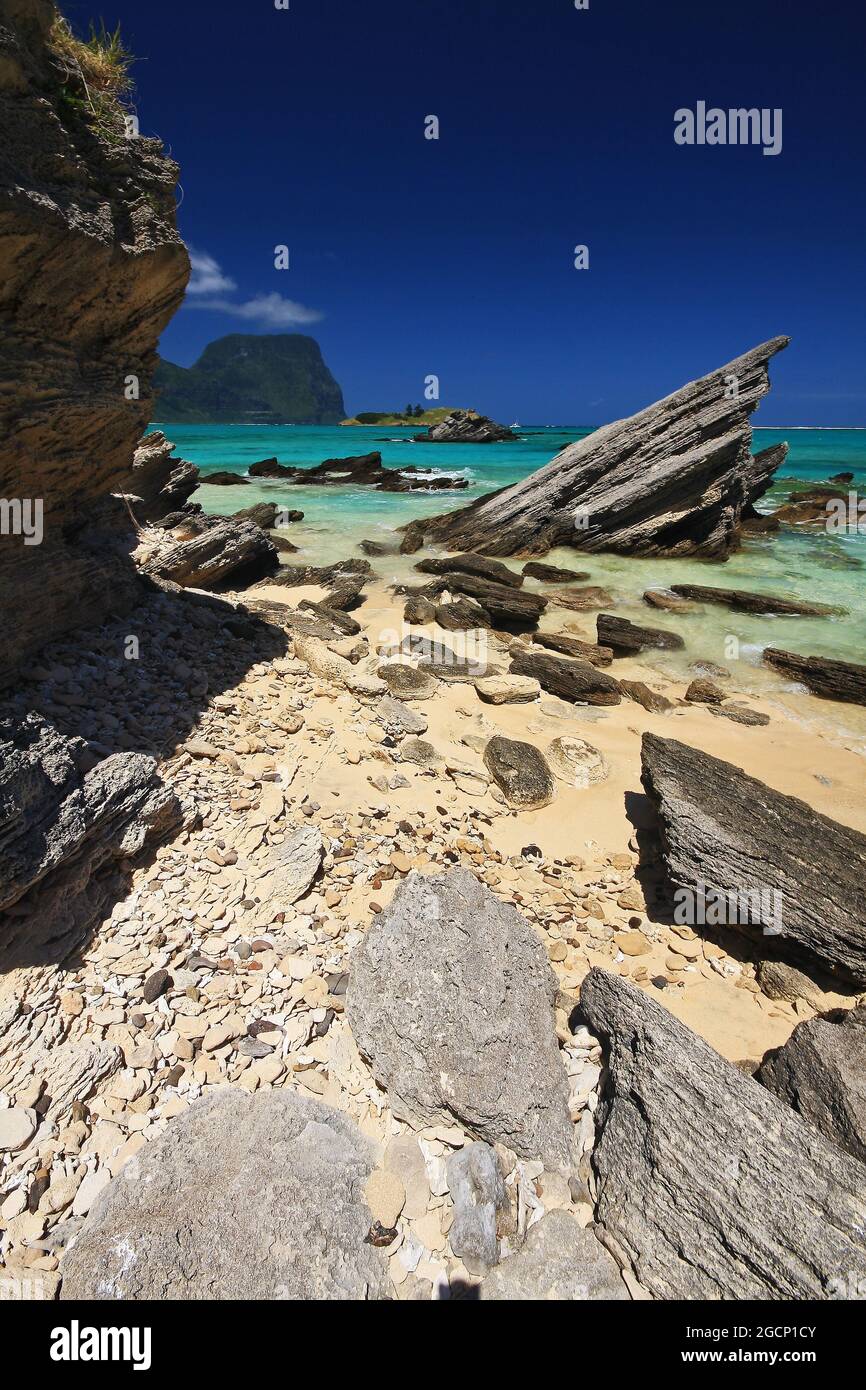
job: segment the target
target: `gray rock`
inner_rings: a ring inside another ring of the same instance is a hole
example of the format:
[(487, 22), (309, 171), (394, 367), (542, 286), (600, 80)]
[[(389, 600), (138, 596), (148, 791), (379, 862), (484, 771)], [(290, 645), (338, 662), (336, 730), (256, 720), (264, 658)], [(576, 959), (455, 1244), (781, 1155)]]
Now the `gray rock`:
[(580, 1006), (590, 1029), (603, 1041), (608, 1071), (596, 1117), (601, 1132), (591, 1158), (598, 1185), (597, 1220), (633, 1265), (641, 1284), (657, 1297), (668, 1299), (825, 1299), (842, 1272), (853, 1282), (866, 1279), (863, 1233), (866, 1216), (866, 1167), (837, 1147), (755, 1081), (747, 1077), (630, 981), (594, 968), (581, 986)]
[(427, 730), (428, 722), (425, 716), (407, 706), (391, 695), (383, 695), (376, 706), (375, 715), (377, 720), (389, 734), (395, 737), (402, 737), (408, 734), (416, 735), (423, 734)]
[(793, 1003), (802, 998), (819, 1013), (824, 1007), (823, 991), (810, 977), (788, 963), (777, 960), (764, 960), (757, 965), (757, 978), (763, 992), (768, 998)]
[(483, 1300), (536, 1301), (628, 1301), (628, 1295), (616, 1262), (589, 1229), (582, 1228), (574, 1217), (565, 1211), (553, 1210), (530, 1228), (524, 1247), (490, 1273), (480, 1286), (479, 1297)]
[(534, 745), (496, 735), (488, 743), (484, 752), (485, 765), (510, 805), (522, 809), (538, 809), (549, 804), (555, 798), (555, 785), (553, 775), (543, 754)]
[(365, 1241), (372, 1219), (363, 1192), (374, 1163), (374, 1148), (348, 1117), (321, 1103), (284, 1090), (249, 1095), (238, 1089), (222, 1089), (171, 1121), (164, 1135), (144, 1148), (98, 1198), (76, 1243), (63, 1258), (63, 1299), (256, 1300), (356, 1300), (386, 1298), (388, 1288), (384, 1255)]
[(454, 1207), (454, 1216), (449, 1235), (451, 1249), (472, 1274), (480, 1274), (498, 1263), (500, 1253), (497, 1226), (499, 1213), (508, 1206), (508, 1200), (504, 1180), (496, 1154), (488, 1144), (476, 1142), (454, 1152), (449, 1156), (446, 1165), (448, 1186)]
[(272, 850), (269, 865), (269, 870), (262, 884), (262, 899), (266, 897), (275, 903), (289, 906), (305, 895), (311, 886), (317, 874), (323, 858), (324, 850), (321, 833), (315, 825), (304, 825), (294, 831), (284, 843)]
[(601, 782), (607, 778), (609, 771), (606, 761), (600, 751), (584, 740), (568, 736), (559, 736), (548, 745), (546, 756), (549, 765), (559, 779), (578, 789), (583, 789)]
[[(768, 361), (790, 341), (777, 336), (629, 418), (611, 423), (569, 446), (539, 470), (514, 485), (483, 496), (465, 508), (419, 523), (426, 541), (454, 549), (474, 547), (489, 555), (540, 554), (558, 545), (590, 551), (614, 551), (621, 554), (726, 556), (739, 542), (742, 524), (754, 511), (753, 503), (767, 491), (788, 450), (783, 444), (752, 456), (750, 416), (769, 389)], [(733, 376), (739, 389), (734, 397), (727, 388)]]
[(866, 1164), (866, 1030), (854, 1009), (851, 1013), (830, 1014), (798, 1024), (786, 1045), (765, 1057), (757, 1076), (762, 1084), (803, 1116), (829, 1139), (838, 1144)]
[(439, 685), (435, 676), (426, 671), (421, 671), (408, 662), (385, 662), (377, 668), (377, 674), (384, 682), (391, 694), (403, 700), (425, 700), (434, 696)]
[(549, 1167), (574, 1163), (573, 1129), (568, 1110), (568, 1086), (555, 1034), (553, 1010), (557, 984), (540, 940), (513, 907), (503, 904), (464, 867), (432, 878), (411, 875), (400, 885), (390, 906), (376, 917), (361, 945), (353, 953), (347, 999), (347, 1017), (357, 1045), (370, 1062), (376, 1079), (388, 1092), (393, 1111), (415, 1125), (460, 1123), (474, 1137), (503, 1143), (525, 1158), (542, 1158)]
[(816, 963), (860, 985), (866, 985), (866, 907), (857, 874), (851, 867), (866, 863), (866, 836), (819, 813), (800, 800), (780, 794), (733, 765), (676, 741), (645, 733), (642, 745), (643, 785), (658, 812), (664, 860), (672, 883), (698, 894), (703, 884), (728, 894), (753, 894), (754, 912), (729, 911), (727, 925), (752, 936), (763, 931), (772, 934), (774, 953)]

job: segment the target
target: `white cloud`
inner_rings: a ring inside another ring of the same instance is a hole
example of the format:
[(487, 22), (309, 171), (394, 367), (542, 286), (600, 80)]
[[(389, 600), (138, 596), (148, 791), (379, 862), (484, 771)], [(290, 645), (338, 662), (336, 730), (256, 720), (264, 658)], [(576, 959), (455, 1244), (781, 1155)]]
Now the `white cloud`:
[(212, 295), (235, 291), (237, 287), (235, 282), (223, 273), (217, 261), (208, 253), (198, 251), (190, 246), (189, 250), (192, 272), (187, 288), (187, 295)]
[(229, 300), (219, 299), (199, 300), (190, 307), (222, 312), (237, 318), (275, 328), (283, 328), (318, 322), (324, 316), (319, 312), (274, 292), (258, 295), (247, 301), (235, 303)]

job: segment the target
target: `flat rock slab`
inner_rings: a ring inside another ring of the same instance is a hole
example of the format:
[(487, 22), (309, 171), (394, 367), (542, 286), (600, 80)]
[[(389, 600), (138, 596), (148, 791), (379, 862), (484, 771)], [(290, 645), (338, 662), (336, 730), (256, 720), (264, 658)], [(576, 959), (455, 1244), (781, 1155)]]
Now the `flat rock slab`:
[(765, 1058), (758, 1073), (758, 1079), (782, 1100), (803, 1116), (829, 1139), (866, 1164), (866, 1005), (852, 1010), (809, 1020), (798, 1025), (785, 1045)]
[(579, 1005), (591, 1029), (602, 1039), (609, 1071), (596, 1116), (601, 1131), (592, 1158), (598, 1186), (597, 1219), (630, 1260), (641, 1283), (659, 1299), (828, 1299), (842, 1276), (855, 1283), (866, 1278), (866, 1167), (831, 1143), (752, 1078), (746, 1076), (631, 982), (594, 968), (583, 983)]
[(832, 605), (791, 599), (776, 595), (769, 595), (745, 591), (688, 584), (675, 584), (671, 586), (672, 592), (684, 598), (701, 602), (724, 605), (735, 610), (753, 613), (792, 616), (827, 616), (846, 611)]
[(195, 1104), (169, 1124), (164, 1134), (141, 1150), (98, 1198), (76, 1243), (63, 1259), (63, 1299), (256, 1300), (364, 1300), (389, 1296), (384, 1254), (364, 1241), (372, 1221), (363, 1193), (374, 1164), (374, 1148), (347, 1115), (285, 1089), (251, 1095), (228, 1087)]
[(547, 761), (557, 778), (573, 787), (583, 789), (601, 782), (607, 778), (609, 770), (606, 762), (600, 751), (584, 740), (571, 736), (560, 736), (551, 741), (546, 752)]
[(430, 1124), (459, 1124), (470, 1134), (489, 1143), (503, 1143), (524, 1158), (541, 1158), (548, 1167), (574, 1164), (573, 1126), (569, 1116), (567, 1081), (556, 1038), (553, 1013), (557, 984), (541, 941), (514, 908), (502, 903), (466, 869), (456, 868), (432, 878), (411, 875), (400, 885), (390, 906), (376, 917), (361, 945), (353, 952), (346, 1003), (348, 1021), (356, 1042), (388, 1096), (394, 1113), (420, 1128)]
[(484, 703), (493, 704), (527, 703), (535, 700), (541, 693), (540, 683), (532, 677), (504, 674), (475, 680), (475, 690)]
[(483, 556), (469, 553), (439, 558), (431, 558), (420, 561), (415, 565), (415, 569), (422, 573), (444, 576), (461, 573), (471, 575), (513, 588), (519, 589), (523, 582), (523, 575), (510, 569), (500, 561)]
[(548, 633), (539, 631), (532, 635), (532, 640), (535, 644), (569, 657), (587, 661), (596, 666), (609, 666), (613, 659), (613, 648), (589, 642), (572, 635)]
[(490, 1273), (480, 1286), (478, 1297), (482, 1300), (537, 1301), (592, 1301), (605, 1300), (628, 1301), (628, 1294), (616, 1262), (590, 1230), (582, 1228), (574, 1217), (565, 1211), (553, 1210), (530, 1228), (524, 1246)]
[(276, 905), (290, 906), (308, 892), (319, 870), (324, 854), (322, 835), (315, 825), (305, 825), (297, 829), (280, 845), (271, 851), (267, 873), (262, 884), (262, 892)]
[(866, 985), (866, 904), (862, 890), (866, 865), (866, 836), (815, 811), (803, 801), (778, 793), (734, 766), (677, 741), (646, 733), (642, 744), (643, 784), (658, 812), (664, 861), (672, 883), (699, 896), (704, 888), (734, 896), (723, 923), (754, 937), (769, 936), (774, 954), (813, 962), (859, 985)]
[(816, 657), (804, 657), (788, 651), (767, 647), (763, 653), (763, 661), (805, 685), (812, 693), (827, 699), (866, 705), (866, 665)]
[(597, 621), (598, 644), (610, 647), (616, 652), (636, 653), (648, 649), (677, 650), (684, 648), (685, 644), (684, 640), (679, 634), (666, 630), (643, 627), (617, 616), (606, 614), (599, 614)]
[(528, 650), (513, 657), (510, 667), (511, 673), (533, 677), (538, 680), (544, 690), (565, 700), (606, 706), (621, 703), (620, 685), (613, 677), (599, 670), (589, 662), (561, 658), (547, 653)]
[(438, 687), (438, 680), (428, 671), (423, 671), (407, 662), (385, 662), (377, 668), (377, 675), (385, 684), (392, 695), (402, 700), (425, 700), (433, 697)]

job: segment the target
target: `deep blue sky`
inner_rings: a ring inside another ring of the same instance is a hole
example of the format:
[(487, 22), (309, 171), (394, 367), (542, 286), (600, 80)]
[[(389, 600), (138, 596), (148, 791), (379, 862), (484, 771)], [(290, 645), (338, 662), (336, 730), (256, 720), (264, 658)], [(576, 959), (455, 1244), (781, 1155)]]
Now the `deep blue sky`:
[[(317, 337), (352, 410), (396, 408), (421, 398), (427, 373), (441, 376), (442, 403), (473, 406), (502, 419), (538, 423), (599, 423), (631, 412), (770, 336), (784, 332), (795, 340), (773, 370), (774, 388), (756, 424), (866, 424), (864, 224), (866, 93), (862, 72), (866, 25), (860, 0), (820, 4), (805, 0), (591, 0), (588, 12), (562, 0), (293, 0), (287, 13), (262, 0), (67, 0), (64, 11), (80, 28), (93, 12), (117, 22), (141, 61), (135, 69), (142, 134), (160, 134), (182, 166), (181, 232), (195, 249), (212, 257), (237, 288), (214, 297), (237, 307), (274, 293), (320, 313), (322, 320), (296, 327)], [(703, 100), (711, 106), (783, 108), (783, 152), (767, 158), (758, 147), (680, 147), (673, 142), (674, 110)], [(238, 331), (269, 331), (266, 321), (191, 307), (189, 298), (163, 337), (163, 355), (188, 365), (215, 336)], [(424, 117), (434, 112), (442, 122), (439, 142), (423, 139)], [(273, 269), (274, 244), (290, 245), (291, 270)], [(574, 244), (590, 246), (590, 270), (572, 269)]]

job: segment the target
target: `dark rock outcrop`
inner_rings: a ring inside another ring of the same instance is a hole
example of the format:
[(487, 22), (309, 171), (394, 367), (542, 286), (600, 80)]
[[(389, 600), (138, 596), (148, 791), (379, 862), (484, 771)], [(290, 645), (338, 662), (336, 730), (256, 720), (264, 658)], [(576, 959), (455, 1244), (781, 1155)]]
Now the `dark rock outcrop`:
[(529, 561), (522, 568), (523, 575), (538, 580), (539, 582), (565, 584), (582, 582), (587, 580), (592, 576), (587, 572), (578, 571), (558, 567), (536, 561)]
[(674, 593), (684, 598), (708, 603), (724, 605), (735, 610), (757, 614), (769, 614), (787, 616), (822, 616), (838, 614), (842, 610), (833, 606), (814, 602), (788, 599), (783, 597), (746, 591), (687, 584), (675, 584), (670, 587)]
[(573, 635), (565, 633), (560, 634), (538, 631), (532, 634), (532, 642), (538, 645), (565, 656), (588, 661), (597, 666), (609, 666), (613, 659), (613, 650), (609, 647), (587, 642)]
[(630, 418), (609, 424), (566, 448), (546, 466), (519, 483), (483, 497), (463, 509), (422, 523), (426, 540), (453, 548), (472, 547), (494, 555), (540, 555), (560, 544), (583, 550), (643, 555), (689, 555), (724, 559), (738, 544), (741, 524), (754, 510), (753, 503), (766, 492), (788, 449), (782, 444), (752, 456), (750, 416), (769, 389), (768, 361), (790, 341), (780, 336), (757, 347)]
[(369, 1059), (377, 1081), (387, 1090), (392, 1112), (418, 1125), (458, 1123), (470, 1134), (491, 1144), (502, 1143), (524, 1158), (540, 1158), (551, 1168), (574, 1163), (573, 1129), (568, 1110), (568, 1086), (555, 1034), (553, 1009), (557, 986), (542, 943), (515, 909), (501, 902), (464, 867), (431, 878), (412, 874), (401, 884), (390, 906), (377, 916), (352, 956), (346, 1006), (348, 1022), (361, 1053)]
[(383, 465), (380, 451), (376, 451), (363, 455), (329, 459), (309, 469), (278, 464), (276, 459), (265, 460), (250, 466), (250, 477), (274, 478), (290, 484), (305, 485), (357, 485), (370, 486), (386, 492), (400, 492), (440, 490), (462, 490), (468, 487), (468, 479), (457, 477), (430, 475), (410, 464), (397, 468), (388, 468)]
[(516, 589), (522, 588), (523, 576), (511, 570), (501, 562), (481, 555), (471, 554), (462, 554), (438, 558), (429, 558), (417, 563), (414, 568), (421, 573), (443, 576), (458, 574), (472, 575), (502, 585)]
[[(38, 714), (0, 717), (0, 944), (6, 969), (23, 946), (28, 963), (69, 953), (86, 939), (116, 884), (116, 866), (144, 848), (154, 846), (180, 826), (183, 813), (176, 797), (158, 780), (155, 759), (140, 753), (116, 753), (96, 763), (84, 740), (64, 735)], [(17, 910), (27, 894), (27, 909)]]
[(806, 657), (780, 649), (768, 647), (763, 651), (763, 661), (806, 686), (813, 693), (827, 699), (866, 705), (866, 666), (848, 662), (811, 656)]
[(866, 1164), (866, 1005), (812, 1019), (798, 1025), (786, 1045), (766, 1056), (756, 1078), (830, 1139)]
[(633, 623), (628, 620), (609, 614), (599, 614), (597, 621), (597, 635), (599, 644), (613, 649), (616, 654), (641, 652), (645, 649), (677, 650), (684, 648), (685, 643), (682, 637), (671, 631), (644, 627)]
[(134, 452), (131, 472), (120, 485), (138, 521), (149, 523), (158, 521), (172, 513), (182, 511), (200, 482), (199, 471), (195, 465), (172, 457), (175, 446), (159, 431), (146, 434)]
[(279, 569), (278, 552), (261, 527), (251, 520), (242, 521), (213, 519), (203, 532), (187, 540), (178, 541), (145, 562), (143, 568), (145, 573), (187, 587), (214, 589), (227, 586), (240, 587), (257, 581)]
[(52, 47), (51, 30), (57, 11), (48, 0), (20, 0), (4, 7), (0, 27), (0, 323), (0, 361), (0, 497), (42, 508), (42, 543), (25, 543), (25, 534), (0, 534), (0, 609), (27, 615), (27, 621), (0, 623), (0, 687), (12, 680), (21, 662), (53, 637), (133, 610), (142, 592), (130, 556), (136, 538), (127, 507), (113, 492), (121, 490), (152, 412), (151, 380), (159, 335), (181, 301), (189, 270), (188, 256), (175, 228), (177, 166), (166, 157), (159, 140), (126, 136), (122, 109), (106, 110), (101, 125), (93, 122), (81, 73)]
[(533, 629), (547, 606), (547, 597), (522, 591), (510, 586), (461, 572), (456, 572), (447, 576), (447, 587), (450, 591), (465, 595), (475, 600), (487, 612), (498, 627), (523, 631)]
[(699, 896), (708, 890), (733, 895), (725, 924), (750, 936), (769, 935), (776, 954), (812, 962), (860, 985), (866, 985), (866, 905), (860, 887), (866, 867), (866, 836), (819, 813), (800, 800), (778, 793), (733, 765), (677, 741), (645, 733), (642, 746), (643, 785), (658, 812), (664, 861), (672, 883)]
[(430, 426), (426, 433), (415, 436), (415, 442), (446, 443), (489, 443), (513, 440), (518, 437), (509, 429), (474, 411), (457, 409), (453, 411), (443, 420), (437, 424)]
[(171, 1120), (164, 1134), (145, 1147), (102, 1193), (76, 1241), (63, 1260), (62, 1298), (94, 1300), (375, 1300), (387, 1297), (386, 1256), (365, 1239), (373, 1221), (363, 1192), (375, 1163), (375, 1148), (346, 1114), (290, 1090), (269, 1090), (255, 1095), (224, 1087)]
[(614, 678), (599, 670), (589, 662), (564, 659), (542, 652), (528, 650), (513, 656), (509, 669), (512, 673), (535, 677), (546, 691), (568, 701), (598, 705), (618, 705), (621, 700), (619, 684)]
[(597, 1222), (630, 1261), (641, 1283), (659, 1299), (828, 1299), (845, 1277), (855, 1283), (866, 1278), (866, 1255), (862, 1235), (866, 1206), (866, 1168), (832, 1144), (755, 1081), (747, 1077), (631, 982), (594, 968), (581, 986), (580, 1009), (607, 1051), (607, 1078), (596, 1116), (601, 1131), (592, 1158), (598, 1186)]

